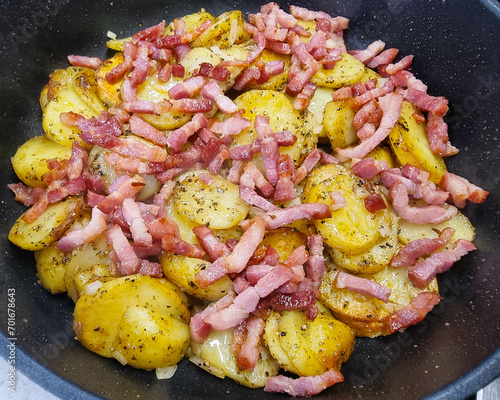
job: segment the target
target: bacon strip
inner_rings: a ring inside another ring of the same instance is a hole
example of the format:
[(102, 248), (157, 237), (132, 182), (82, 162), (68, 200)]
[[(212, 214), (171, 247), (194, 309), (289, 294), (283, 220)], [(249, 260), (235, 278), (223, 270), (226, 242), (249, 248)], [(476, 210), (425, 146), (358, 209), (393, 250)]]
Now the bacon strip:
[(426, 238), (418, 239), (410, 242), (398, 251), (398, 253), (391, 259), (390, 266), (394, 268), (403, 267), (408, 267), (414, 265), (419, 258), (425, 255), (429, 255), (448, 244), (456, 231), (453, 228), (447, 227), (440, 233), (439, 237), (434, 239)]
[(137, 273), (141, 265), (140, 259), (138, 258), (128, 240), (119, 225), (113, 225), (107, 232), (106, 237), (111, 244), (118, 260), (117, 269), (121, 276), (128, 276)]
[(230, 251), (228, 247), (222, 242), (218, 240), (215, 236), (214, 232), (208, 227), (204, 225), (200, 225), (193, 228), (193, 232), (196, 236), (201, 246), (205, 251), (209, 257), (212, 262), (221, 257), (229, 255)]
[(237, 355), (237, 364), (240, 369), (245, 370), (254, 370), (254, 369), (258, 362), (260, 353), (259, 348), (259, 342), (264, 331), (265, 323), (263, 319), (256, 317), (251, 317), (247, 323), (247, 334)]
[(134, 245), (137, 246), (147, 247), (151, 246), (153, 242), (153, 238), (149, 232), (147, 228), (139, 206), (132, 198), (125, 198), (122, 204), (122, 213), (124, 218), (128, 225), (134, 241)]
[(56, 244), (55, 248), (66, 254), (72, 251), (78, 247), (90, 242), (98, 237), (101, 233), (105, 231), (107, 227), (105, 216), (98, 208), (92, 208), (92, 216), (90, 221), (83, 229), (74, 229), (66, 233)]
[(390, 193), (392, 200), (392, 204), (395, 211), (398, 216), (412, 223), (420, 225), (431, 223), (436, 224), (448, 220), (454, 216), (458, 211), (456, 207), (450, 206), (447, 208), (435, 205), (431, 205), (422, 207), (409, 207), (409, 201), (408, 190), (401, 182), (396, 182), (391, 186)]
[(108, 214), (112, 211), (120, 206), (123, 202), (125, 198), (134, 196), (145, 186), (146, 182), (143, 178), (139, 176), (135, 176), (131, 178), (125, 175), (124, 175), (118, 186), (115, 191), (111, 193), (102, 201), (98, 204), (98, 208), (105, 213)]
[(364, 278), (354, 276), (346, 273), (342, 271), (339, 271), (336, 277), (334, 282), (336, 287), (340, 289), (345, 289), (378, 299), (386, 303), (388, 302), (391, 291), (390, 289), (377, 283), (377, 282)]
[(383, 112), (383, 116), (379, 127), (371, 137), (357, 145), (356, 147), (349, 149), (341, 149), (337, 148), (336, 151), (342, 156), (348, 158), (357, 158), (362, 159), (388, 136), (395, 124), (399, 118), (402, 109), (403, 97), (394, 93), (390, 93), (380, 98), (379, 102)]
[(328, 205), (320, 203), (309, 203), (305, 204), (301, 204), (283, 209), (268, 212), (264, 217), (265, 225), (266, 229), (276, 229), (285, 225), (287, 225), (304, 218), (309, 220), (314, 219), (319, 219), (330, 218), (332, 215)]
[(264, 238), (265, 228), (264, 220), (260, 217), (255, 217), (234, 248), (231, 254), (227, 256), (219, 258), (207, 268), (198, 272), (195, 278), (200, 287), (205, 288), (218, 280), (229, 272), (238, 273), (242, 271), (245, 267), (255, 251)]
[(167, 144), (170, 149), (175, 152), (180, 152), (182, 147), (187, 141), (189, 137), (193, 135), (197, 131), (208, 126), (208, 120), (202, 113), (198, 113), (193, 116), (192, 120), (181, 127), (177, 129), (170, 134), (167, 139)]
[(418, 294), (415, 298), (411, 300), (410, 304), (404, 307), (390, 315), (388, 321), (390, 332), (393, 333), (399, 330), (406, 328), (423, 320), (428, 313), (438, 304), (441, 299), (438, 293), (424, 292)]
[(466, 204), (466, 199), (474, 203), (480, 203), (484, 202), (489, 193), (489, 192), (471, 183), (467, 179), (448, 172), (443, 175), (440, 185), (449, 193), (454, 204), (459, 208), (463, 208)]
[(96, 70), (102, 65), (103, 61), (97, 57), (90, 57), (78, 55), (68, 55), (67, 57), (70, 64), (74, 66), (89, 68)]
[(302, 377), (294, 379), (281, 375), (271, 377), (266, 381), (265, 392), (271, 392), (286, 393), (295, 397), (299, 397), (312, 396), (318, 394), (327, 388), (335, 384), (343, 381), (344, 379), (341, 373), (333, 369), (331, 369), (320, 375), (315, 375)]
[(469, 252), (477, 249), (473, 243), (463, 239), (460, 239), (455, 242), (453, 249), (448, 250), (431, 254), (428, 258), (411, 267), (408, 273), (409, 278), (412, 283), (419, 288), (423, 288), (427, 286), (437, 273), (443, 273), (450, 269), (453, 264)]
[(278, 176), (277, 163), (279, 155), (279, 146), (274, 138), (272, 130), (269, 123), (270, 120), (268, 116), (258, 115), (254, 122), (255, 128), (257, 132), (259, 140), (261, 141), (260, 147), (262, 156), (266, 170), (266, 175), (269, 182), (274, 186), (278, 180)]

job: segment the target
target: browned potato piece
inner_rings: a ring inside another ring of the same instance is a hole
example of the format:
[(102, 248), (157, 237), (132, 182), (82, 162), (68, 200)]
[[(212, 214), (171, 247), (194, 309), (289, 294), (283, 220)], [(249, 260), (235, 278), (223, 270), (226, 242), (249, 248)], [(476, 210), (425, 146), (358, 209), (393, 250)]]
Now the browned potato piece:
[(331, 309), (336, 318), (348, 325), (354, 330), (357, 336), (373, 337), (390, 334), (388, 319), (391, 313), (409, 304), (412, 299), (422, 292), (432, 292), (439, 293), (436, 278), (424, 289), (416, 288), (410, 281), (408, 277), (408, 268), (392, 268), (387, 266), (375, 274), (369, 275), (360, 275), (391, 289), (391, 294), (387, 304), (380, 300), (345, 289), (337, 289), (334, 283), (338, 270), (333, 269), (326, 273), (320, 287), (320, 296), (323, 303)]
[(78, 218), (84, 206), (84, 200), (80, 197), (73, 196), (56, 203), (50, 204), (47, 208), (35, 221), (28, 223), (23, 220), (23, 216), (19, 217), (12, 227), (9, 233), (9, 240), (16, 245), (26, 250), (39, 250), (50, 245), (59, 239), (71, 226), (77, 217)]
[(65, 254), (59, 251), (54, 246), (50, 246), (34, 252), (36, 263), (38, 277), (43, 287), (53, 294), (63, 293), (66, 292), (66, 286), (64, 278), (66, 269), (66, 265), (68, 258)]

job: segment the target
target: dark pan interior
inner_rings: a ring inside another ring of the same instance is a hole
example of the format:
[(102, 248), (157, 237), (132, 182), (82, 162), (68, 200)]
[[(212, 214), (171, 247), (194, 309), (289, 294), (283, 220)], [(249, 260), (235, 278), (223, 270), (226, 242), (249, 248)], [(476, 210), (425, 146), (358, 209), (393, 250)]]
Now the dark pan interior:
[[(500, 168), (500, 75), (498, 66), (500, 59), (500, 14), (498, 2), (460, 1), (372, 1), (323, 1), (299, 2), (304, 6), (352, 18), (348, 41), (350, 48), (360, 48), (379, 37), (404, 55), (416, 54), (412, 72), (429, 85), (430, 94), (447, 96), (452, 106), (448, 118), (452, 143), (463, 151), (447, 161), (450, 169), (491, 192), (484, 205), (470, 205), (464, 210), (477, 228), (476, 251), (459, 262), (440, 281), (443, 300), (424, 322), (394, 336), (376, 339), (358, 339), (354, 354), (342, 370), (346, 380), (319, 395), (318, 399), (370, 399), (462, 398), (476, 391), (500, 374), (500, 206), (499, 172)], [(61, 398), (122, 398), (161, 399), (286, 398), (239, 386), (228, 379), (223, 382), (183, 360), (173, 380), (158, 381), (153, 373), (120, 366), (115, 360), (104, 359), (86, 350), (73, 339), (71, 316), (73, 304), (65, 295), (52, 296), (37, 284), (33, 255), (8, 243), (8, 229), (23, 210), (5, 186), (17, 180), (10, 165), (10, 159), (17, 147), (29, 138), (42, 133), (38, 96), (53, 69), (67, 66), (66, 55), (75, 54), (104, 57), (112, 55), (104, 49), (108, 29), (123, 38), (140, 28), (205, 8), (214, 15), (233, 8), (256, 12), (257, 5), (240, 0), (228, 0), (200, 2), (195, 0), (95, 1), (43, 0), (31, 1), (8, 0), (0, 2), (0, 80), (1, 188), (0, 217), (2, 221), (0, 262), (1, 304), (6, 304), (6, 288), (15, 288), (16, 294), (17, 369)], [(6, 311), (1, 323), (1, 355), (6, 356)]]

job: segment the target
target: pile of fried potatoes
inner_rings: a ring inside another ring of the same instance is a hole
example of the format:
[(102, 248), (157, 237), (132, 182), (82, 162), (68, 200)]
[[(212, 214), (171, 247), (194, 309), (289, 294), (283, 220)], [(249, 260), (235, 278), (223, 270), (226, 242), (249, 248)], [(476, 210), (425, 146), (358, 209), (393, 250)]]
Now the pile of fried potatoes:
[[(348, 206), (332, 212), (332, 218), (314, 221), (299, 221), (287, 227), (268, 232), (262, 245), (272, 245), (283, 260), (311, 234), (320, 233), (324, 238), (327, 271), (317, 296), (318, 316), (314, 321), (308, 320), (303, 311), (271, 311), (266, 321), (258, 365), (253, 371), (240, 370), (231, 351), (233, 330), (213, 332), (203, 344), (191, 342), (189, 327), (190, 315), (231, 292), (234, 284), (227, 275), (204, 290), (196, 284), (195, 274), (211, 262), (166, 252), (160, 257), (164, 278), (136, 275), (119, 277), (104, 235), (66, 255), (53, 247), (68, 230), (85, 226), (91, 218), (83, 196), (72, 196), (52, 205), (34, 222), (25, 222), (21, 216), (10, 230), (9, 239), (18, 246), (34, 252), (39, 281), (51, 294), (66, 293), (75, 302), (74, 325), (77, 339), (89, 350), (137, 368), (159, 369), (175, 365), (187, 354), (195, 363), (219, 377), (227, 376), (248, 387), (263, 387), (268, 377), (276, 375), (281, 368), (301, 376), (320, 374), (332, 368), (339, 369), (352, 353), (356, 336), (374, 337), (389, 334), (388, 315), (406, 305), (422, 291), (439, 292), (435, 278), (424, 290), (414, 287), (408, 279), (406, 268), (392, 269), (387, 265), (400, 246), (418, 238), (436, 238), (439, 231), (449, 226), (456, 230), (450, 246), (458, 239), (474, 240), (474, 227), (462, 213), (439, 225), (415, 225), (402, 221), (391, 211), (385, 189), (356, 177), (346, 165), (331, 164), (315, 168), (300, 186), (300, 196), (285, 207), (299, 202), (332, 204), (330, 193), (338, 191), (344, 194)], [(347, 101), (332, 101), (332, 92), (340, 87), (380, 77), (377, 73), (346, 53), (332, 70), (322, 69), (311, 79), (318, 87), (307, 109), (302, 112), (293, 109), (293, 100), (284, 93), (291, 57), (265, 50), (257, 61), (284, 60), (285, 71), (262, 84), (254, 83), (234, 99), (243, 116), (251, 120), (253, 125), (234, 137), (230, 146), (249, 144), (257, 136), (253, 123), (257, 115), (268, 115), (273, 132), (288, 130), (298, 138), (292, 146), (279, 148), (299, 166), (304, 156), (319, 145), (345, 149), (358, 141), (352, 121), (356, 112)], [(47, 160), (67, 160), (71, 155), (72, 142), (77, 141), (90, 153), (90, 171), (101, 175), (108, 186), (124, 173), (106, 165), (106, 149), (89, 145), (80, 138), (78, 128), (65, 126), (60, 119), (61, 113), (74, 112), (89, 118), (121, 103), (121, 81), (109, 84), (104, 76), (123, 59), (124, 39), (108, 41), (108, 47), (118, 52), (97, 70), (77, 67), (55, 70), (40, 96), (44, 133), (25, 142), (12, 158), (13, 168), (20, 180), (29, 187), (45, 187), (43, 177), (49, 170)], [(210, 225), (219, 240), (238, 239), (242, 233), (238, 223), (255, 215), (255, 210), (239, 197), (238, 187), (223, 176), (213, 176), (214, 184), (208, 187), (198, 178), (203, 170), (187, 171), (176, 178), (174, 192), (167, 204), (168, 217), (177, 223), (183, 240), (198, 244), (192, 229), (198, 225)], [(243, 59), (255, 45), (251, 35), (243, 30), (243, 17), (240, 11), (229, 11), (215, 18), (204, 10), (182, 18), (190, 32), (208, 18), (215, 23), (191, 43), (192, 49), (181, 61), (188, 79), (205, 62), (215, 65), (224, 60)], [(416, 124), (413, 114), (420, 111), (405, 101), (400, 118), (386, 142), (368, 155), (375, 159), (387, 161), (391, 167), (410, 163), (429, 172), (436, 183), (447, 170), (442, 158), (431, 153), (424, 124)], [(337, 289), (333, 283), (336, 275), (341, 270), (374, 280), (392, 290), (388, 303), (345, 289)], [(138, 99), (156, 101), (168, 97), (168, 90), (184, 78), (173, 77), (167, 82), (160, 82), (154, 73), (137, 90)], [(184, 125), (193, 115), (189, 113), (172, 111), (159, 115), (140, 115), (148, 123), (167, 133)], [(144, 176), (146, 184), (136, 198), (141, 201), (149, 200), (162, 186), (153, 176)], [(388, 208), (372, 213), (365, 209), (364, 198), (376, 192), (385, 199)], [(242, 68), (230, 67), (230, 76), (223, 91), (229, 90)], [(314, 31), (316, 23), (301, 20), (304, 29)], [(258, 154), (253, 161), (260, 169), (264, 165)], [(147, 140), (128, 133), (129, 138), (150, 144)], [(207, 117), (219, 116), (212, 111)], [(171, 23), (165, 30), (174, 30)]]

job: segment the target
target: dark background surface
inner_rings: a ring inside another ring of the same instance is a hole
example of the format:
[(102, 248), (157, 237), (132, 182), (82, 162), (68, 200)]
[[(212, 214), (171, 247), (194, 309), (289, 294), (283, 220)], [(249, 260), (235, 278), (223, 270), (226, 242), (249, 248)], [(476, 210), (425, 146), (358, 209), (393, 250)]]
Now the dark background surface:
[[(428, 85), (430, 94), (446, 96), (453, 107), (447, 117), (452, 143), (463, 151), (446, 162), (450, 169), (492, 192), (483, 205), (468, 205), (465, 212), (477, 228), (477, 251), (467, 256), (440, 278), (443, 300), (422, 324), (409, 328), (405, 333), (377, 339), (358, 339), (354, 354), (342, 370), (346, 381), (320, 394), (317, 399), (362, 399), (462, 398), (472, 394), (500, 374), (500, 314), (499, 163), (500, 48), (499, 44), (500, 18), (498, 3), (471, 1), (351, 1), (306, 1), (299, 5), (352, 18), (347, 38), (348, 48), (362, 48), (375, 39), (382, 39), (391, 47), (399, 48), (402, 55), (416, 54), (412, 71)], [(24, 141), (43, 132), (38, 97), (50, 74), (56, 68), (67, 67), (67, 54), (79, 54), (104, 58), (113, 55), (104, 48), (110, 30), (120, 37), (127, 36), (143, 27), (197, 11), (202, 7), (214, 15), (233, 8), (255, 13), (258, 7), (242, 1), (112, 1), (12, 1), (0, 1), (0, 89), (1, 165), (0, 188), (17, 181), (10, 165), (10, 158)], [(52, 296), (37, 283), (33, 255), (8, 243), (7, 231), (23, 210), (8, 190), (1, 193), (0, 305), (7, 302), (7, 288), (15, 288), (16, 294), (17, 369), (61, 398), (91, 398), (90, 393), (107, 398), (219, 399), (235, 397), (280, 399), (286, 396), (266, 394), (242, 387), (227, 379), (223, 382), (183, 360), (174, 378), (159, 382), (153, 373), (120, 366), (116, 361), (102, 358), (86, 350), (75, 341), (71, 323), (73, 303), (64, 295)], [(0, 355), (7, 357), (6, 332), (7, 313), (5, 307), (1, 319)], [(288, 8), (285, 2), (278, 2), (284, 9)]]

